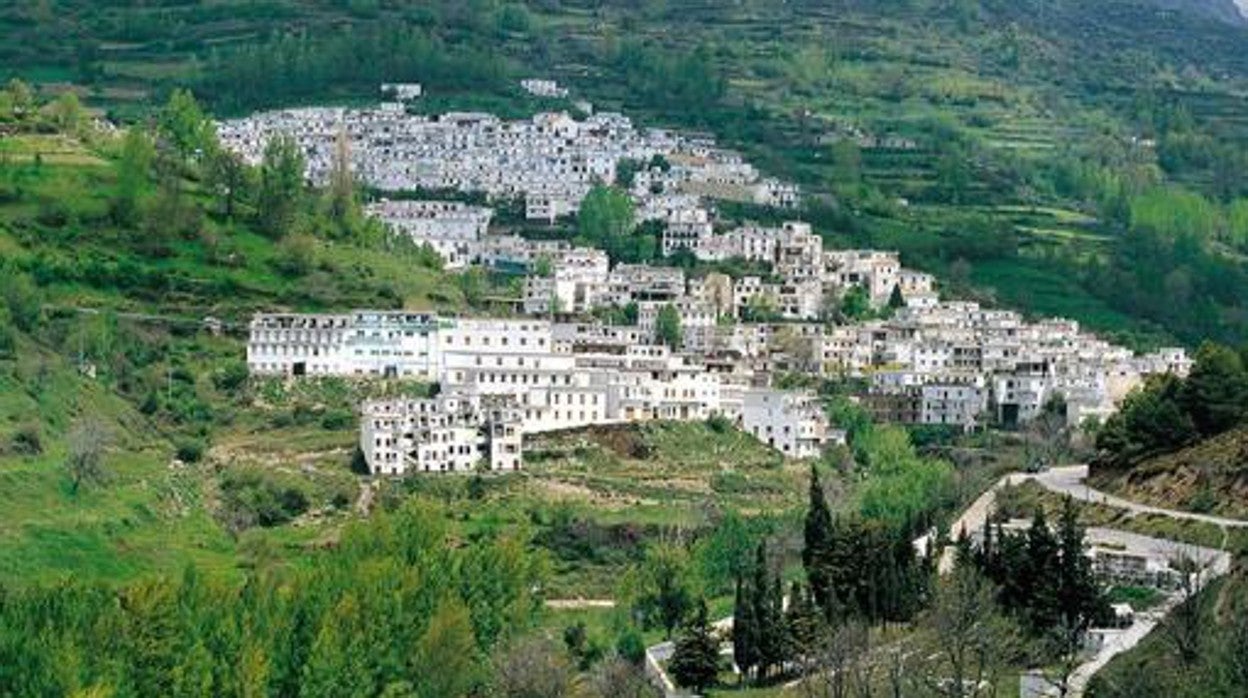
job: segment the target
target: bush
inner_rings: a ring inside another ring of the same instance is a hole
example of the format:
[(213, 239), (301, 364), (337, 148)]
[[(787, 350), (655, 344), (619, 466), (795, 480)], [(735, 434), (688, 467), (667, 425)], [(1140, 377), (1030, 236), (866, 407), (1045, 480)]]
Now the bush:
[(189, 439), (178, 444), (176, 451), (176, 455), (178, 459), (186, 463), (196, 463), (202, 460), (205, 452), (205, 445), (202, 441), (195, 439)]
[(254, 526), (269, 527), (281, 525), (306, 512), (309, 507), (309, 499), (303, 491), (292, 485), (280, 483), (267, 474), (255, 471), (229, 473), (221, 483), (223, 506), (221, 512), (227, 525), (237, 532)]
[(706, 424), (710, 430), (718, 434), (722, 434), (730, 432), (733, 428), (732, 420), (722, 415), (715, 415), (707, 419)]
[(42, 301), (37, 290), (26, 275), (16, 273), (10, 269), (4, 269), (0, 275), (0, 293), (7, 308), (10, 320), (16, 328), (28, 333), (37, 326), (40, 317)]
[(217, 389), (226, 392), (234, 391), (246, 381), (249, 375), (248, 367), (245, 362), (236, 360), (228, 363), (216, 372), (213, 377), (213, 383)]
[(619, 655), (628, 661), (634, 664), (639, 664), (644, 660), (645, 652), (645, 648), (644, 641), (640, 633), (635, 628), (627, 628), (617, 639), (616, 646), (616, 650)]
[(327, 410), (321, 419), (321, 424), (322, 428), (332, 431), (346, 430), (352, 427), (354, 423), (354, 415), (350, 410), (338, 408)]
[(40, 455), (43, 451), (41, 430), (38, 424), (29, 423), (21, 426), (11, 439), (11, 449), (13, 453), (21, 455)]
[(16, 349), (17, 339), (15, 330), (3, 321), (4, 319), (0, 317), (0, 359), (8, 359), (16, 357)]
[(367, 475), (371, 474), (368, 464), (363, 451), (357, 443), (353, 451), (350, 466), (351, 471), (360, 475)]
[(289, 237), (280, 243), (278, 253), (273, 262), (279, 272), (289, 277), (298, 277), (308, 274), (316, 265), (316, 243), (310, 236), (303, 234), (297, 234)]

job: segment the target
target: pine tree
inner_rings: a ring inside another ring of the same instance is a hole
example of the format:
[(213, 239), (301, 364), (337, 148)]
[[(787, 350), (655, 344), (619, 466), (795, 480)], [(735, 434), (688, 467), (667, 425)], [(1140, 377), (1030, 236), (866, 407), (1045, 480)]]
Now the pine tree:
[(1027, 618), (1030, 629), (1037, 634), (1048, 628), (1055, 627), (1060, 620), (1061, 610), (1059, 606), (1058, 592), (1056, 575), (1059, 561), (1059, 550), (1058, 543), (1049, 527), (1043, 510), (1038, 508), (1027, 535), (1026, 558), (1026, 592)]
[(745, 579), (743, 574), (739, 574), (736, 583), (732, 634), (733, 644), (733, 657), (744, 682), (758, 664), (758, 629), (754, 609), (753, 596), (749, 581)]
[(719, 663), (719, 644), (715, 638), (709, 622), (705, 601), (700, 599), (693, 616), (677, 639), (669, 668), (677, 684), (684, 687), (691, 688), (699, 693), (716, 682)]
[(833, 524), (832, 519), (816, 467), (812, 465), (809, 492), (809, 503), (804, 526), (804, 546), (802, 552), (802, 559), (808, 581), (816, 604), (820, 607), (826, 609), (831, 605), (831, 583), (828, 567), (828, 554), (830, 550)]
[(785, 621), (788, 646), (787, 658), (796, 660), (810, 655), (814, 652), (819, 633), (819, 617), (810, 594), (800, 583), (795, 582), (791, 585), (789, 606), (785, 613)]

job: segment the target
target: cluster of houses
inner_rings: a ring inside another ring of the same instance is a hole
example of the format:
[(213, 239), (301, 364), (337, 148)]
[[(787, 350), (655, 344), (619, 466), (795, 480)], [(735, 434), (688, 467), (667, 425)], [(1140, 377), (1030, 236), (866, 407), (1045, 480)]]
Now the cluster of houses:
[[(1013, 311), (982, 308), (978, 303), (940, 300), (932, 275), (903, 268), (896, 253), (867, 250), (828, 251), (806, 223), (790, 222), (774, 228), (751, 226), (709, 236), (691, 249), (704, 260), (735, 259), (762, 264), (768, 276), (710, 274), (688, 278), (681, 268), (620, 264), (612, 268), (603, 251), (576, 247), (544, 252), (549, 263), (526, 278), (523, 310), (532, 315), (578, 315), (605, 308), (635, 305), (643, 341), (658, 342), (658, 314), (669, 307), (680, 317), (680, 349), (708, 361), (748, 363), (759, 373), (793, 370), (830, 377), (858, 377), (869, 381), (864, 403), (880, 420), (910, 424), (947, 425), (969, 429), (989, 424), (1020, 425), (1037, 417), (1059, 395), (1071, 426), (1110, 415), (1125, 395), (1150, 375), (1169, 372), (1184, 376), (1192, 363), (1183, 349), (1172, 348), (1141, 356), (1082, 331), (1074, 320), (1027, 321)], [(856, 287), (878, 318), (849, 324), (833, 324), (840, 300)]]
[[(320, 184), (328, 180), (341, 136), (348, 142), (351, 169), (362, 182), (382, 191), (449, 190), (484, 194), (495, 200), (523, 200), (526, 219), (549, 222), (576, 212), (583, 198), (595, 184), (616, 182), (618, 164), (627, 161), (643, 164), (633, 183), (633, 194), (644, 209), (663, 210), (663, 205), (648, 202), (671, 194), (710, 195), (768, 205), (785, 206), (797, 203), (797, 187), (762, 176), (736, 152), (717, 147), (711, 139), (689, 137), (658, 129), (638, 130), (627, 117), (616, 113), (600, 113), (577, 118), (565, 112), (542, 112), (529, 119), (509, 121), (487, 113), (456, 112), (430, 116), (409, 113), (403, 100), (366, 108), (304, 108), (267, 112), (218, 124), (220, 142), (253, 164), (260, 161), (268, 141), (281, 134), (293, 138), (306, 154), (309, 179)], [(525, 89), (536, 94), (563, 94), (567, 91), (546, 80), (525, 81)], [(386, 93), (409, 99), (419, 96), (418, 85), (386, 85)]]
[(646, 421), (726, 419), (790, 458), (816, 457), (831, 442), (844, 441), (844, 433), (831, 429), (814, 394), (770, 388), (745, 366), (712, 365), (642, 340), (640, 329), (585, 323), (555, 323), (540, 319), (484, 319), (452, 318), (399, 311), (360, 311), (344, 314), (263, 314), (252, 319), (247, 361), (253, 376), (340, 376), (364, 378), (410, 378), (436, 383), (440, 392), (434, 398), (367, 401), (362, 407), (360, 445), (373, 473), (456, 472), (481, 466), (500, 471), (519, 468), (523, 435), (595, 425)]

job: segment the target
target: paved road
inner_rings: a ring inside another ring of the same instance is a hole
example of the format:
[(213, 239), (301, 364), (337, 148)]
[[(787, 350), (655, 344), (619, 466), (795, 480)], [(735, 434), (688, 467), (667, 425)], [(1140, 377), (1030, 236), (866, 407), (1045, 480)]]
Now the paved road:
[(544, 602), (546, 607), (558, 610), (606, 609), (614, 608), (616, 605), (616, 601), (612, 599), (592, 599), (576, 598), (574, 599), (549, 599)]
[(1235, 519), (1168, 509), (1142, 504), (1121, 498), (1092, 488), (1086, 484), (1089, 469), (1085, 464), (1067, 467), (1053, 468), (1038, 474), (1024, 476), (1025, 479), (1033, 479), (1053, 491), (1069, 495), (1087, 502), (1102, 504), (1127, 510), (1135, 514), (1149, 514), (1165, 516), (1176, 519), (1189, 520), (1230, 528), (1248, 528), (1248, 520)]

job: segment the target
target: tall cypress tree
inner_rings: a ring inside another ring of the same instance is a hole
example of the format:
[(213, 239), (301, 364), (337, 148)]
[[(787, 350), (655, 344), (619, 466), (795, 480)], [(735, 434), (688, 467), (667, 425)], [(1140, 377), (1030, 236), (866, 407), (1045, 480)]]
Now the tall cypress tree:
[(822, 487), (817, 468), (812, 465), (809, 493), (809, 504), (804, 527), (804, 546), (802, 552), (802, 559), (807, 578), (816, 603), (822, 608), (827, 609), (831, 602), (831, 580), (829, 576), (828, 557), (831, 548), (833, 529), (832, 517)]
[(789, 605), (785, 613), (785, 621), (787, 640), (786, 658), (797, 659), (810, 655), (815, 651), (815, 645), (819, 632), (819, 617), (810, 594), (797, 581), (791, 585)]
[(1084, 553), (1084, 531), (1078, 522), (1076, 510), (1071, 499), (1067, 495), (1058, 528), (1059, 563), (1056, 576), (1056, 593), (1057, 607), (1063, 615), (1066, 627), (1081, 631), (1089, 627), (1105, 610), (1105, 603), (1092, 572), (1091, 562)]
[(746, 579), (744, 574), (739, 573), (736, 584), (733, 621), (733, 656), (741, 675), (742, 681), (747, 679), (758, 663), (758, 626), (750, 581)]

